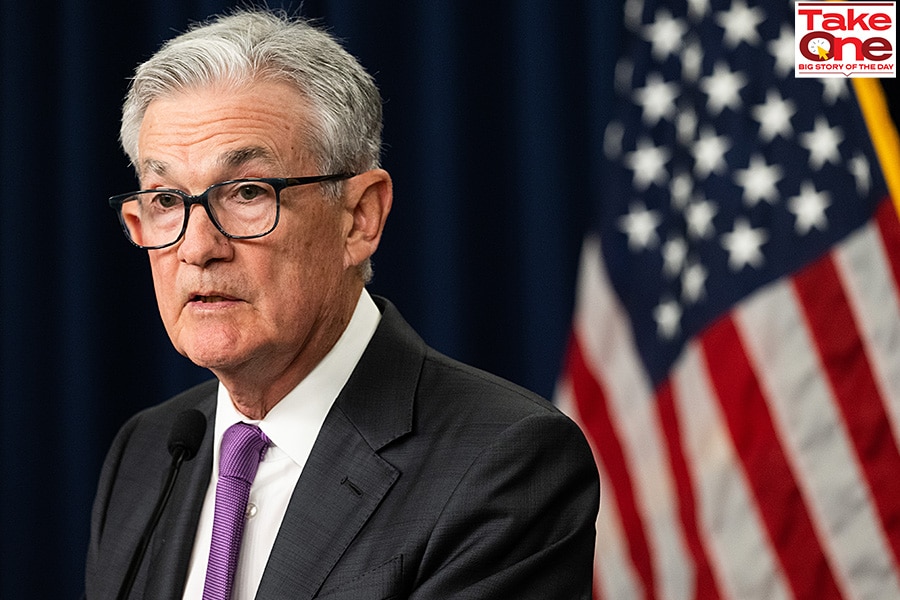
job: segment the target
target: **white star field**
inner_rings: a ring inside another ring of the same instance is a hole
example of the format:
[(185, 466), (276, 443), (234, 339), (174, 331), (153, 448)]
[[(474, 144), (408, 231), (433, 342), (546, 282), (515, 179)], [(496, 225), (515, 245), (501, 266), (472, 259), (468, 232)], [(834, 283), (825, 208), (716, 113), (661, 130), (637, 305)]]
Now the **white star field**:
[[(625, 21), (635, 39), (616, 67), (616, 89), (626, 115), (610, 120), (603, 143), (606, 159), (621, 166), (625, 186), (616, 188), (623, 197), (613, 222), (630, 254), (657, 266), (661, 282), (655, 304), (648, 307), (658, 339), (667, 340), (682, 335), (688, 312), (708, 302), (725, 277), (740, 278), (769, 269), (775, 236), (791, 235), (798, 245), (811, 236), (830, 233), (835, 194), (818, 182), (829, 170), (843, 173), (853, 193), (867, 195), (873, 187), (872, 166), (865, 153), (850, 150), (845, 120), (831, 112), (809, 112), (810, 106), (794, 94), (794, 28), (744, 0), (733, 0), (729, 6), (702, 0), (645, 11), (643, 0), (626, 0)], [(853, 94), (845, 79), (806, 80), (820, 108), (835, 107), (850, 100)]]

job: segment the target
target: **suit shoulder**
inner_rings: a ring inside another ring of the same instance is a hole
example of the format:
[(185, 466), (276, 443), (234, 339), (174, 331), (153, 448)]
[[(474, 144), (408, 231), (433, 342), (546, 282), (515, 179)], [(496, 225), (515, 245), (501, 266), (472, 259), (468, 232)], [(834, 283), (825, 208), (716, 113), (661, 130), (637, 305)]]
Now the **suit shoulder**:
[(504, 413), (512, 420), (532, 415), (558, 415), (562, 414), (554, 405), (541, 396), (508, 380), (483, 370), (448, 357), (428, 347), (421, 375), (420, 396), (425, 392), (429, 396), (459, 405), (468, 404), (485, 409), (496, 416)]

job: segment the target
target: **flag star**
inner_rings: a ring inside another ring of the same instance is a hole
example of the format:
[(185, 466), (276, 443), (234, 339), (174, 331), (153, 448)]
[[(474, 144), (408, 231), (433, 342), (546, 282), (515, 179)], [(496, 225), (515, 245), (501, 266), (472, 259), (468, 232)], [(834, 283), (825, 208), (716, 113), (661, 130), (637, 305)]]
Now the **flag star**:
[(706, 296), (705, 285), (708, 276), (707, 270), (700, 262), (691, 262), (685, 269), (682, 275), (681, 281), (682, 285), (682, 298), (688, 304), (695, 304)]
[(716, 136), (715, 131), (710, 128), (706, 127), (701, 132), (698, 140), (694, 142), (691, 151), (694, 157), (694, 170), (697, 177), (702, 178), (708, 177), (712, 173), (721, 174), (726, 167), (725, 154), (734, 144), (725, 136)]
[(718, 212), (716, 205), (706, 200), (701, 200), (690, 203), (685, 212), (685, 218), (687, 222), (689, 234), (696, 239), (705, 239), (714, 235), (715, 231), (712, 221)]
[(770, 41), (767, 46), (768, 50), (775, 60), (775, 73), (781, 77), (785, 77), (793, 71), (795, 58), (794, 39), (795, 31), (786, 25), (782, 25), (778, 38)]
[(691, 19), (696, 22), (702, 21), (710, 11), (710, 7), (709, 0), (688, 0), (688, 14)]
[(664, 273), (670, 277), (674, 277), (682, 271), (687, 256), (688, 248), (686, 241), (681, 237), (675, 237), (666, 241), (662, 249), (662, 254), (664, 262), (663, 269)]
[(676, 136), (680, 144), (687, 146), (691, 145), (696, 136), (697, 132), (698, 119), (696, 114), (692, 108), (685, 108), (679, 112), (675, 120), (676, 132)]
[(693, 180), (690, 175), (684, 172), (678, 172), (671, 178), (669, 188), (672, 201), (672, 206), (680, 210), (686, 208), (693, 193)]
[(653, 311), (653, 317), (657, 324), (657, 332), (659, 337), (666, 339), (672, 339), (680, 332), (680, 322), (683, 312), (681, 306), (674, 300), (671, 299), (667, 300), (662, 300)]
[(729, 10), (721, 12), (716, 16), (716, 21), (724, 30), (724, 44), (731, 49), (736, 48), (742, 41), (752, 45), (758, 44), (761, 40), (756, 27), (766, 19), (765, 12), (759, 7), (749, 8), (743, 0), (734, 0)]
[(681, 53), (682, 79), (691, 82), (696, 82), (699, 78), (702, 72), (703, 50), (701, 45), (695, 40), (685, 44)]
[(826, 117), (818, 116), (812, 131), (800, 135), (800, 144), (810, 152), (809, 163), (811, 168), (819, 170), (827, 163), (838, 164), (840, 160), (840, 155), (838, 147), (844, 139), (844, 135), (840, 127), (829, 127)]
[(857, 192), (861, 197), (869, 192), (871, 185), (871, 173), (868, 159), (862, 154), (857, 153), (849, 162), (849, 171), (855, 177)]
[(626, 0), (624, 4), (624, 21), (633, 31), (637, 31), (641, 25), (643, 20), (644, 0)]
[(651, 43), (653, 57), (658, 61), (662, 62), (677, 51), (681, 47), (684, 36), (688, 29), (686, 24), (680, 19), (674, 18), (668, 10), (660, 8), (656, 13), (654, 22), (644, 26), (643, 38)]
[(624, 164), (634, 172), (634, 187), (641, 192), (648, 189), (651, 184), (665, 185), (667, 178), (666, 165), (671, 155), (670, 151), (664, 147), (657, 147), (649, 140), (645, 138), (638, 141), (636, 150), (626, 154), (623, 160)]
[(818, 192), (812, 183), (808, 181), (801, 184), (800, 195), (790, 198), (788, 208), (796, 216), (795, 231), (800, 235), (805, 235), (814, 227), (820, 231), (824, 231), (828, 225), (824, 211), (831, 205), (830, 194), (826, 191)]
[(675, 82), (665, 82), (661, 74), (657, 72), (652, 72), (648, 76), (644, 87), (637, 89), (634, 93), (635, 103), (642, 107), (642, 120), (649, 127), (656, 125), (661, 118), (668, 120), (674, 116), (676, 108), (675, 101), (680, 94), (680, 87)]
[(790, 119), (796, 114), (797, 110), (795, 103), (791, 99), (785, 100), (776, 89), (767, 90), (766, 103), (753, 107), (751, 111), (754, 119), (760, 123), (759, 137), (764, 142), (770, 142), (779, 135), (786, 139), (793, 135), (793, 128)]
[(819, 80), (823, 87), (822, 97), (827, 104), (832, 106), (839, 100), (849, 98), (849, 92), (847, 82), (842, 78), (824, 78)]
[(733, 231), (722, 235), (722, 245), (729, 255), (729, 267), (736, 272), (748, 265), (757, 268), (761, 267), (764, 262), (764, 257), (761, 251), (761, 246), (768, 241), (768, 234), (762, 229), (753, 229), (745, 218), (738, 218), (735, 222)]
[(629, 248), (634, 251), (655, 247), (659, 240), (656, 229), (662, 221), (659, 211), (648, 210), (642, 202), (633, 202), (629, 208), (629, 213), (620, 217), (618, 221), (620, 230), (627, 234)]
[(718, 61), (714, 67), (712, 74), (701, 79), (699, 86), (708, 96), (707, 107), (712, 116), (718, 116), (725, 107), (737, 110), (741, 107), (740, 91), (748, 82), (747, 76), (739, 72), (732, 72), (726, 62)]
[(768, 165), (762, 156), (755, 154), (751, 158), (747, 169), (740, 169), (735, 171), (734, 179), (737, 184), (743, 188), (743, 200), (746, 205), (752, 207), (757, 205), (761, 199), (773, 205), (778, 198), (778, 191), (776, 185), (783, 177), (783, 170), (778, 164)]

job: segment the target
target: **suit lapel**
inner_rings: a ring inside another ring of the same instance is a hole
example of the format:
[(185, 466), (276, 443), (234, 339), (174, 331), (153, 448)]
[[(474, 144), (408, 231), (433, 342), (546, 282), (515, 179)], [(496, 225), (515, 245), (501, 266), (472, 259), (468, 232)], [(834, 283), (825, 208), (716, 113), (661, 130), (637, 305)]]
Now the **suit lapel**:
[(378, 455), (380, 448), (411, 432), (413, 399), (424, 356), (424, 344), (389, 303), (376, 299), (383, 311), (382, 321), (354, 372), (326, 419), (296, 487), (277, 537), (256, 598), (312, 598), (399, 476), (399, 472)]
[(335, 564), (397, 478), (398, 473), (371, 450), (342, 414), (333, 412), (328, 418), (299, 480), (269, 559), (257, 596), (261, 598), (312, 598)]

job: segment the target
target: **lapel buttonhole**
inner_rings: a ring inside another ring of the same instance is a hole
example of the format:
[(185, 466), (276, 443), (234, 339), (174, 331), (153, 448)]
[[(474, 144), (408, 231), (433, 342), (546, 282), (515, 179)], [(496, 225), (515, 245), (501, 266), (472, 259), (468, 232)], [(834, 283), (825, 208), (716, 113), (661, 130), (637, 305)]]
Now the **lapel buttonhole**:
[(350, 480), (348, 476), (344, 476), (341, 481), (341, 485), (345, 486), (353, 492), (357, 496), (362, 496), (363, 492), (355, 483)]

